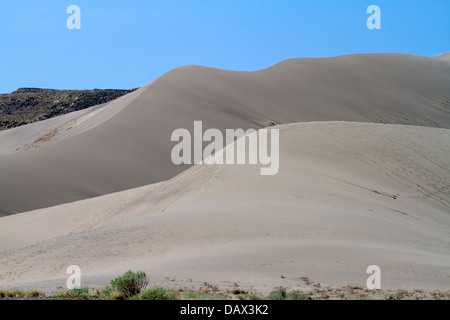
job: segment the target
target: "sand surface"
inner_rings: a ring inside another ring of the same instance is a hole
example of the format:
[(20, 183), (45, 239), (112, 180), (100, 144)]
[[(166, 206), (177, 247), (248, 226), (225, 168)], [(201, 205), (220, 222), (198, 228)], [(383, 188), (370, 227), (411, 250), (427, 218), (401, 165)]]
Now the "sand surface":
[(167, 181), (100, 197), (0, 218), (0, 287), (38, 288), (52, 292), (65, 286), (67, 265), (75, 264), (81, 266), (83, 286), (104, 286), (113, 278), (129, 269), (146, 271), (153, 284), (177, 288), (194, 288), (208, 283), (225, 289), (235, 285), (260, 292), (267, 292), (280, 285), (292, 288), (305, 287), (304, 277), (323, 285), (365, 287), (367, 266), (376, 264), (382, 269), (382, 289), (449, 289), (450, 269), (450, 158), (450, 130), (445, 128), (346, 122), (309, 122), (277, 126), (280, 130), (280, 172), (273, 176), (260, 176), (259, 165), (196, 165)]
[[(103, 288), (112, 279), (130, 269), (146, 271), (151, 284), (178, 289), (218, 288), (222, 290), (239, 287), (249, 291), (266, 293), (279, 286), (302, 290), (306, 286), (365, 287), (369, 264), (381, 267), (382, 289), (450, 290), (450, 62), (444, 59), (401, 54), (367, 54), (321, 59), (291, 59), (259, 72), (238, 72), (195, 66), (177, 68), (136, 91), (111, 102), (55, 118), (0, 132), (0, 288), (38, 289), (53, 293), (66, 287), (67, 267), (74, 264), (81, 267), (83, 286)], [(260, 176), (260, 165), (173, 165), (170, 156), (175, 142), (170, 142), (173, 129), (185, 128), (192, 132), (195, 119), (203, 121), (204, 129), (265, 128), (280, 129), (280, 164), (278, 175)]]
[(450, 128), (450, 63), (444, 60), (403, 54), (367, 54), (321, 59), (295, 59), (284, 61), (270, 68), (254, 72), (235, 72), (196, 66), (188, 66), (175, 69), (136, 91), (107, 104), (29, 125), (0, 132), (0, 216), (42, 208), (130, 189), (170, 179), (187, 169), (188, 165), (176, 166), (171, 162), (170, 153), (175, 143), (170, 141), (171, 133), (178, 128), (185, 128), (192, 131), (194, 120), (202, 120), (205, 128), (252, 128), (256, 129), (270, 125), (312, 121), (345, 121), (402, 124), (432, 127)]

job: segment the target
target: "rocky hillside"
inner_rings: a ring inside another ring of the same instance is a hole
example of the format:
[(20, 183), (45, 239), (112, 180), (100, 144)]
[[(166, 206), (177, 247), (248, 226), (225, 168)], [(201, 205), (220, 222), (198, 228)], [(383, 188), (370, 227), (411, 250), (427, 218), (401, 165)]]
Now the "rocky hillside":
[(110, 89), (102, 90), (98, 89), (90, 90), (60, 90), (29, 88), (21, 88), (9, 94), (0, 94), (0, 130), (3, 130), (46, 119), (71, 112), (83, 109), (110, 101), (137, 89), (127, 90), (118, 90)]

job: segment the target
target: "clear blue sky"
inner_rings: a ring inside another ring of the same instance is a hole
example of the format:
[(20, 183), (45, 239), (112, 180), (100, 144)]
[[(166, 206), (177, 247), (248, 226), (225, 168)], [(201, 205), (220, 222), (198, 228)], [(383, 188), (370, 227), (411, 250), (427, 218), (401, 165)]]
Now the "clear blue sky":
[[(195, 64), (227, 69), (251, 71), (267, 67), (287, 58), (302, 57), (324, 57), (356, 53), (397, 52), (431, 56), (450, 51), (450, 0), (333, 0), (270, 0), (18, 0), (0, 0), (0, 93), (8, 93), (20, 87), (33, 87), (62, 89), (131, 88), (142, 86), (175, 67), (190, 64)], [(370, 30), (366, 28), (367, 7), (373, 4), (381, 7), (381, 30)], [(66, 27), (67, 7), (74, 4), (81, 8), (81, 30), (70, 30)]]

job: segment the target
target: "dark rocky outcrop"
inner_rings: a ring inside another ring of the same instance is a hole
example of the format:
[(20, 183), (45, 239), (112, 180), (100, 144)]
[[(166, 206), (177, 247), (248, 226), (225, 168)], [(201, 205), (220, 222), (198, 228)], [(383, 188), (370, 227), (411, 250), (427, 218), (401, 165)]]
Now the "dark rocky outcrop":
[(137, 89), (127, 90), (103, 89), (83, 90), (60, 90), (32, 88), (21, 88), (9, 94), (0, 94), (0, 130), (3, 130), (50, 118), (71, 112), (81, 110), (96, 105), (108, 102)]

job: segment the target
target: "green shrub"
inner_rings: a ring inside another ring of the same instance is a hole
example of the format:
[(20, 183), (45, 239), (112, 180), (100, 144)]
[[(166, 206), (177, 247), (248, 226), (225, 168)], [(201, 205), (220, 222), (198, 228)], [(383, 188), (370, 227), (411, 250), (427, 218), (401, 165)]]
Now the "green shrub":
[(122, 293), (127, 300), (133, 296), (137, 295), (143, 291), (148, 286), (148, 281), (145, 272), (141, 271), (136, 272), (129, 270), (122, 276), (120, 276), (115, 279), (111, 281), (111, 286), (114, 291), (118, 291)]
[(126, 296), (121, 292), (112, 288), (111, 286), (107, 286), (102, 290), (100, 291), (99, 296), (100, 299), (109, 300), (125, 300), (126, 298)]
[(111, 296), (114, 290), (109, 286), (106, 287), (100, 291), (99, 298), (102, 299), (109, 299), (113, 298)]
[(281, 287), (278, 288), (270, 293), (269, 295), (269, 299), (272, 300), (286, 300), (287, 298), (287, 293), (285, 288)]
[(131, 300), (178, 300), (179, 296), (177, 292), (169, 290), (163, 287), (156, 287), (144, 291), (139, 294), (132, 297), (131, 296)]
[(287, 294), (287, 300), (306, 300), (308, 299), (308, 295), (303, 292), (299, 291), (294, 291)]
[(73, 297), (87, 297), (89, 294), (89, 288), (85, 287), (82, 287), (78, 288), (73, 288), (71, 291)]

